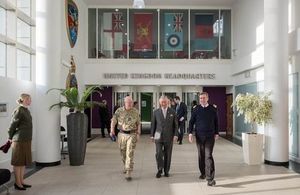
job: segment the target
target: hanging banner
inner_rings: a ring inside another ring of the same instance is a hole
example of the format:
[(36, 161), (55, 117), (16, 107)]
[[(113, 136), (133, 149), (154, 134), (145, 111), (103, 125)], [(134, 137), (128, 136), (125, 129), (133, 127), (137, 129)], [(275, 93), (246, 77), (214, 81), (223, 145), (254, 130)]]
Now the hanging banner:
[(218, 41), (214, 36), (213, 31), (214, 19), (214, 15), (212, 14), (196, 14), (195, 17), (195, 34), (194, 49), (197, 51), (212, 51), (216, 49), (218, 45)]
[(123, 49), (123, 24), (124, 26), (123, 14), (120, 12), (116, 12), (110, 13), (112, 12), (107, 12), (103, 14), (103, 37), (102, 44), (103, 50), (111, 50), (122, 51)]
[(164, 51), (183, 51), (183, 13), (165, 13), (165, 15), (164, 28), (165, 32)]
[(153, 36), (152, 38), (153, 28), (153, 14), (151, 13), (135, 13), (134, 16), (134, 46), (133, 50), (136, 51), (152, 51), (152, 42)]
[(75, 45), (77, 40), (78, 34), (79, 16), (79, 11), (77, 6), (73, 0), (65, 0), (66, 14), (66, 22), (68, 38), (70, 43), (71, 48), (73, 48)]
[(196, 38), (212, 38), (213, 36), (213, 29), (214, 19), (214, 15), (210, 14), (196, 14), (195, 16)]

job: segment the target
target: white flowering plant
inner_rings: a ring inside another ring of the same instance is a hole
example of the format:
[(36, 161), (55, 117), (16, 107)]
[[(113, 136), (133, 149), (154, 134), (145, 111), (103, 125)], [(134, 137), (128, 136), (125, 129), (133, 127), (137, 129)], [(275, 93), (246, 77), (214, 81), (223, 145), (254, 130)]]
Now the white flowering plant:
[(268, 93), (261, 95), (256, 95), (249, 93), (245, 93), (247, 94), (239, 94), (237, 95), (233, 104), (236, 108), (238, 112), (238, 116), (244, 114), (244, 121), (245, 123), (249, 123), (251, 124), (252, 132), (254, 129), (254, 124), (262, 125), (270, 122), (272, 118), (271, 119), (272, 111), (272, 104), (271, 100), (269, 100), (270, 93)]

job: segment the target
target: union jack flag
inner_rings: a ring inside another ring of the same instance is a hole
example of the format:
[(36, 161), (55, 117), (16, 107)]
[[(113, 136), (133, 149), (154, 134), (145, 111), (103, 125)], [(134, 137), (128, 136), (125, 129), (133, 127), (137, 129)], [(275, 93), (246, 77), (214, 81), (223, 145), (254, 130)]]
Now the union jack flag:
[(183, 30), (183, 13), (176, 13), (174, 14), (173, 23), (173, 28), (174, 32), (182, 32)]
[(123, 28), (124, 22), (122, 13), (118, 12), (114, 12), (113, 15), (112, 25), (113, 27), (114, 32), (122, 32), (123, 30)]

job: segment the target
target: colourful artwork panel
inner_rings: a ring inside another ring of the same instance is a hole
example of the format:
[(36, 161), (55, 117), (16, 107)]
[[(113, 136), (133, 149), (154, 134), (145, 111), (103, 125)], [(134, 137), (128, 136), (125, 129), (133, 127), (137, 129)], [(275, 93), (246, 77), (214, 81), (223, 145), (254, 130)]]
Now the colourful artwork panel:
[(79, 16), (79, 11), (77, 6), (73, 0), (66, 0), (66, 18), (68, 38), (72, 49), (75, 45), (77, 40), (78, 34)]

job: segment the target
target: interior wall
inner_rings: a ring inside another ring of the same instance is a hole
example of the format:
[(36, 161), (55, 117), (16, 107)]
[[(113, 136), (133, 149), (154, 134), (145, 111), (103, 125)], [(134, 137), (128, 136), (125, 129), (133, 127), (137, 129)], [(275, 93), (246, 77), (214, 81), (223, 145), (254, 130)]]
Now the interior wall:
[(245, 70), (252, 69), (263, 64), (264, 56), (264, 49), (263, 45), (264, 41), (264, 26), (263, 28), (264, 20), (264, 1), (260, 0), (254, 0), (250, 1), (246, 0), (237, 0), (233, 5), (232, 13), (233, 27), (232, 38), (233, 36), (233, 43), (232, 47), (233, 51), (233, 60), (234, 58), (232, 73), (235, 74)]
[[(11, 120), (11, 116), (14, 110), (18, 106), (16, 101), (21, 93), (27, 93), (31, 95), (32, 99), (32, 104), (29, 109), (32, 115), (33, 121), (33, 133), (32, 148), (33, 160), (35, 160), (36, 154), (36, 146), (35, 148), (36, 142), (36, 117), (35, 117), (38, 113), (38, 105), (34, 102), (36, 102), (35, 93), (35, 85), (33, 82), (16, 80), (16, 79), (0, 77), (0, 88), (1, 94), (0, 99), (0, 103), (5, 103), (8, 105), (7, 114), (4, 116), (0, 116), (0, 145), (2, 145), (8, 140), (8, 135), (7, 131), (10, 125)], [(6, 154), (0, 151), (0, 168), (7, 168), (12, 170), (12, 166), (10, 164), (11, 154), (11, 150)]]
[[(233, 32), (232, 30), (233, 43), (232, 47), (233, 53), (233, 59), (232, 74), (233, 86), (239, 86), (243, 85), (246, 86), (249, 84), (259, 82), (264, 80), (264, 71), (263, 67), (264, 55), (264, 51), (263, 47), (264, 41), (264, 30), (263, 26), (264, 22), (264, 1), (258, 0), (249, 1), (247, 0), (238, 0), (233, 4), (232, 11), (232, 20)], [(239, 121), (236, 121), (236, 111), (233, 118), (233, 135), (239, 138), (240, 132), (240, 126), (235, 124)], [(233, 88), (227, 89), (227, 93), (229, 92), (233, 94), (234, 99), (236, 95), (235, 87), (231, 87)], [(255, 14), (253, 14), (253, 10), (255, 10)]]
[[(38, 110), (38, 106), (36, 102), (36, 86), (35, 84), (36, 78), (33, 76), (32, 81), (23, 81), (15, 79), (17, 75), (17, 69), (16, 47), (14, 46), (7, 45), (7, 77), (0, 77), (0, 104), (4, 103), (7, 104), (7, 113), (0, 117), (0, 145), (2, 145), (7, 141), (8, 137), (8, 129), (10, 125), (11, 119), (12, 114), (17, 105), (16, 101), (21, 93), (26, 93), (30, 94), (32, 99), (32, 103), (29, 109), (31, 113), (33, 122), (33, 129), (32, 152), (32, 156), (34, 161), (36, 158), (36, 130), (36, 118)], [(6, 155), (1, 150), (0, 155), (0, 168), (6, 168), (12, 170), (12, 166), (10, 165), (11, 157), (11, 151), (10, 149)], [(7, 35), (16, 41), (17, 25), (7, 25)], [(15, 16), (16, 12), (7, 11), (7, 23), (16, 24), (16, 18)], [(33, 19), (36, 15), (35, 12), (35, 8), (36, 0), (31, 0), (32, 6), (32, 15)], [(32, 61), (32, 67), (31, 74), (35, 75), (35, 59), (31, 57)], [(32, 28), (32, 32), (31, 36), (35, 38), (35, 28)], [(34, 45), (35, 41), (33, 40), (32, 44)]]
[[(117, 85), (223, 85), (232, 85), (231, 68), (232, 65), (231, 60), (214, 60), (210, 61), (194, 60), (161, 60), (157, 59), (153, 60), (111, 60), (105, 59), (93, 60), (89, 59), (84, 74), (84, 78), (85, 84)], [(161, 74), (162, 78), (158, 78), (140, 79), (128, 77), (126, 78), (105, 78), (103, 73), (124, 73), (129, 75), (136, 73), (140, 74), (149, 73)], [(164, 78), (164, 75), (169, 73), (178, 74), (214, 74), (214, 79), (202, 79)]]
[[(65, 1), (61, 1), (62, 5), (63, 4), (61, 12), (63, 17), (61, 21), (61, 30), (62, 28), (61, 37), (61, 48), (62, 52), (61, 57), (61, 61), (70, 62), (71, 56), (72, 55), (74, 56), (74, 60), (76, 65), (76, 76), (78, 84), (79, 91), (81, 92), (85, 89), (85, 84), (83, 76), (86, 69), (85, 64), (87, 56), (87, 49), (86, 51), (87, 45), (86, 37), (87, 27), (87, 7), (83, 0), (74, 0), (79, 10), (79, 25), (77, 41), (74, 47), (71, 48), (67, 34), (66, 21), (65, 6)], [(61, 68), (61, 88), (65, 88), (67, 75), (68, 75), (69, 69), (62, 65)], [(61, 112), (61, 125), (66, 127), (66, 116), (69, 111), (64, 108)]]

